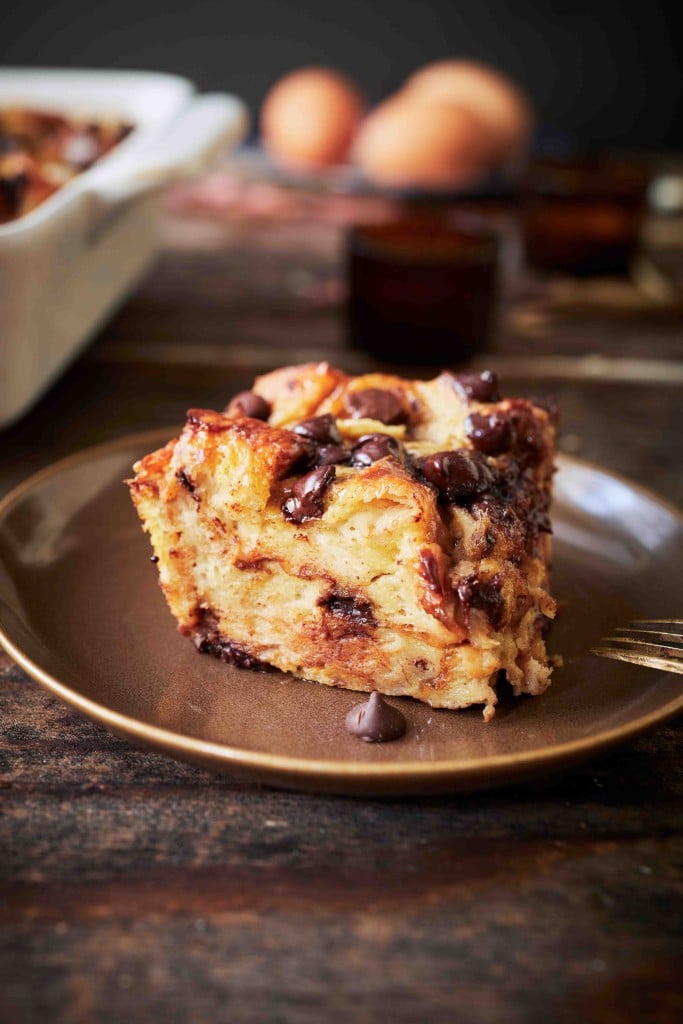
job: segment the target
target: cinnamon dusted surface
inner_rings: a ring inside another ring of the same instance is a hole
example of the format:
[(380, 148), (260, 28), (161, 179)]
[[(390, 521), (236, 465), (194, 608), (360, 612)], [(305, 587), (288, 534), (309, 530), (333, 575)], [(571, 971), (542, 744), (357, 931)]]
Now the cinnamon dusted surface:
[[(343, 1021), (376, 1019), (449, 1021), (464, 1008), (473, 1022), (630, 1021), (637, 1005), (643, 1019), (671, 1023), (680, 1017), (680, 946), (675, 908), (680, 904), (681, 807), (680, 725), (671, 724), (569, 774), (499, 792), (401, 801), (349, 800), (274, 792), (143, 753), (65, 708), (0, 654), (0, 781), (1, 1017), (11, 1021), (223, 1020)], [(338, 352), (342, 336), (331, 269), (332, 232), (308, 234), (303, 251), (301, 227), (238, 224), (229, 229), (178, 220), (168, 226), (172, 240), (155, 271), (80, 362), (24, 421), (1, 435), (0, 485), (4, 491), (34, 470), (88, 444), (150, 427), (179, 425), (191, 404), (219, 408), (227, 390), (247, 389), (254, 375), (281, 363), (294, 344), (355, 370), (355, 358)], [(485, 361), (501, 369), (507, 392), (556, 397), (562, 417), (560, 447), (617, 470), (680, 503), (683, 424), (672, 364), (681, 346), (680, 318), (648, 307), (627, 283), (566, 285), (565, 305), (557, 309), (559, 283), (531, 280), (514, 296), (502, 356)], [(607, 300), (616, 293), (628, 301), (616, 308)]]

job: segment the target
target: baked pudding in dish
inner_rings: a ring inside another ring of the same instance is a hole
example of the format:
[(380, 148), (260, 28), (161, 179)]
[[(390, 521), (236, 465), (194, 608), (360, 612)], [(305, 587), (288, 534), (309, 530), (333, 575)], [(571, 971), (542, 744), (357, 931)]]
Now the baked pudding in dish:
[(246, 668), (270, 666), (319, 683), (395, 696), (406, 695), (444, 709), (483, 705), (485, 719), (492, 718), (503, 672), (515, 694), (541, 694), (549, 684), (552, 667), (543, 641), (556, 607), (548, 589), (551, 546), (549, 514), (555, 435), (554, 414), (527, 399), (501, 399), (494, 373), (445, 373), (427, 382), (378, 373), (354, 377), (321, 363), (284, 368), (256, 379), (253, 390), (236, 396), (223, 412), (192, 409), (180, 436), (136, 463), (129, 487), (144, 527), (150, 536), (165, 598), (181, 632), (192, 638), (198, 650)]
[(132, 126), (116, 120), (98, 121), (74, 118), (57, 113), (18, 107), (0, 108), (0, 224), (19, 218), (32, 210), (47, 198), (110, 151), (132, 131)]

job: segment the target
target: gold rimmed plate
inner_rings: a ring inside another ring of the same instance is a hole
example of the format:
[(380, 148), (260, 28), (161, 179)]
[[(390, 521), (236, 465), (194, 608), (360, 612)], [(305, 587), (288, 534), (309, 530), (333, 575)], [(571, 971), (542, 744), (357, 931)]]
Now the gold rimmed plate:
[(556, 479), (554, 589), (562, 610), (553, 631), (552, 648), (565, 659), (550, 690), (540, 698), (504, 699), (493, 722), (485, 725), (479, 708), (459, 712), (437, 711), (407, 699), (396, 701), (408, 719), (407, 737), (391, 744), (364, 745), (346, 733), (343, 720), (360, 695), (273, 673), (238, 670), (202, 654), (177, 633), (158, 586), (149, 548), (123, 482), (136, 458), (165, 442), (173, 431), (165, 430), (118, 440), (69, 457), (28, 480), (0, 502), (0, 640), (17, 662), (34, 678), (72, 706), (131, 740), (210, 768), (292, 788), (353, 794), (435, 793), (501, 785), (568, 766), (662, 722), (683, 708), (681, 677), (596, 658), (589, 648), (613, 627), (635, 619), (679, 613), (683, 552), (683, 517), (655, 495), (587, 463), (561, 456)]

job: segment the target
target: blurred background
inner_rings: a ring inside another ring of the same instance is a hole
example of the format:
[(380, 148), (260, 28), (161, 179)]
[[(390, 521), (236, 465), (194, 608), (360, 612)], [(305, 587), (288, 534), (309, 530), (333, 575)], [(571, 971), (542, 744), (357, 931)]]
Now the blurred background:
[(43, 0), (11, 0), (2, 17), (0, 60), (5, 64), (77, 67), (134, 68), (173, 72), (187, 76), (204, 89), (228, 89), (243, 97), (255, 114), (272, 81), (294, 67), (314, 63), (335, 66), (357, 80), (373, 103), (392, 91), (419, 65), (441, 57), (464, 56), (492, 63), (526, 88), (538, 106), (540, 124), (554, 133), (567, 133), (581, 143), (677, 150), (683, 149), (683, 114), (681, 99), (681, 38), (674, 26), (675, 4), (661, 0), (626, 5), (622, 0), (545, 0), (481, 0), (475, 3), (455, 3), (451, 0), (392, 0), (346, 0), (342, 4), (316, 0), (252, 0), (236, 3), (201, 0), (190, 4), (176, 0), (61, 0), (47, 5)]
[[(143, 270), (108, 307), (121, 310), (100, 333), (89, 359), (132, 366), (164, 364), (167, 382), (173, 366), (259, 370), (325, 357), (355, 372), (374, 363), (419, 367), (460, 365), (478, 359), (508, 360), (519, 377), (569, 371), (561, 360), (588, 359), (586, 374), (605, 369), (590, 359), (639, 357), (646, 342), (649, 357), (680, 360), (683, 298), (683, 47), (669, 0), (634, 5), (620, 0), (479, 0), (467, 4), (448, 0), (344, 0), (249, 0), (245, 2), (150, 0), (5, 0), (0, 33), (0, 64), (11, 67), (142, 70), (182, 75), (203, 92), (229, 92), (243, 99), (251, 114), (251, 143), (214, 161), (217, 151), (176, 171), (145, 239), (159, 257), (146, 278)], [(18, 137), (8, 130), (4, 175), (6, 196), (26, 192), (26, 213), (37, 160), (24, 154), (30, 174), (16, 171)], [(84, 168), (51, 142), (47, 128), (46, 195), (60, 187), (54, 168), (70, 180)], [(192, 132), (181, 119), (163, 135), (191, 148)], [(63, 146), (71, 133), (92, 147), (93, 124), (66, 126)], [(74, 307), (80, 311), (83, 274), (72, 268)], [(131, 211), (130, 250), (140, 258), (139, 232)], [(57, 303), (63, 308), (65, 267), (59, 266)], [(444, 59), (458, 65), (456, 79), (437, 66)], [(87, 252), (87, 278), (110, 281), (108, 273), (95, 274)], [(96, 120), (83, 86), (83, 118)], [(184, 411), (184, 396), (162, 422)], [(477, 62), (490, 70), (471, 78)]]

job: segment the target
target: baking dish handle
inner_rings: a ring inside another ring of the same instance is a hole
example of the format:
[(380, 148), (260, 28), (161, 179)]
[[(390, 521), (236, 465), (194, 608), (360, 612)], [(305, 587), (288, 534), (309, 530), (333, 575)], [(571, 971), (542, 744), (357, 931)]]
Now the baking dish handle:
[(239, 144), (245, 136), (248, 129), (248, 113), (243, 103), (235, 97), (225, 94), (207, 94), (192, 101), (185, 111), (172, 123), (167, 134), (141, 153), (131, 154), (102, 167), (99, 174), (94, 175), (87, 192), (93, 206), (93, 214), (95, 221), (113, 207), (171, 183), (197, 174), (209, 167), (222, 153)]

